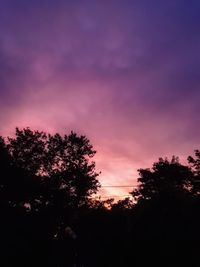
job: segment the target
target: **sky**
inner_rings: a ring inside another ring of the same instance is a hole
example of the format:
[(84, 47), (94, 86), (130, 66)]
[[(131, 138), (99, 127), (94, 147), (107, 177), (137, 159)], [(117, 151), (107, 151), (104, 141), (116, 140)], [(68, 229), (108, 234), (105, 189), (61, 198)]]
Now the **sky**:
[[(13, 134), (15, 127), (29, 127), (50, 132), (68, 133), (72, 130), (87, 136), (97, 151), (95, 158), (97, 169), (102, 172), (99, 178), (102, 185), (136, 185), (137, 177), (137, 169), (150, 167), (160, 157), (176, 155), (185, 160), (195, 149), (200, 148), (200, 126), (199, 122), (200, 104), (200, 4), (199, 0), (73, 0), (0, 0), (0, 135), (5, 136)], [(104, 196), (126, 196), (133, 188), (105, 187), (101, 191)]]

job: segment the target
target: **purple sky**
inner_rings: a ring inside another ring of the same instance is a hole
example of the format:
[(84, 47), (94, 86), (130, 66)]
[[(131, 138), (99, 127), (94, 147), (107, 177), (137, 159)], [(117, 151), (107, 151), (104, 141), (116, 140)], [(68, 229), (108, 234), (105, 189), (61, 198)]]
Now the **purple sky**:
[[(184, 159), (196, 148), (200, 148), (200, 126), (199, 122), (200, 104), (200, 4), (199, 0), (90, 0), (28, 0), (0, 0), (0, 134), (5, 136), (13, 133), (15, 127), (26, 127), (53, 132), (68, 133), (72, 130), (87, 136), (98, 152), (96, 156), (97, 169), (102, 171), (100, 179), (102, 184), (131, 185), (136, 183), (137, 169), (141, 167), (149, 167), (160, 156), (178, 155)], [(131, 189), (115, 188), (107, 188), (104, 193), (108, 195), (123, 195)]]

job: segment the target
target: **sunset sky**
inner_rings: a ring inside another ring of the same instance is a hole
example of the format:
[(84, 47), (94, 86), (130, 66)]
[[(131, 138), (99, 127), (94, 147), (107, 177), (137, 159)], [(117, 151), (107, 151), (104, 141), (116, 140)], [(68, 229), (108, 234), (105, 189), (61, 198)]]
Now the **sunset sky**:
[[(102, 171), (100, 178), (102, 185), (136, 185), (137, 169), (141, 167), (149, 167), (161, 156), (177, 155), (184, 160), (196, 148), (200, 148), (200, 36), (200, 0), (41, 0), (0, 0), (0, 134), (4, 136), (12, 134), (16, 126), (42, 130), (49, 132), (68, 133), (73, 130), (88, 137), (98, 153), (95, 157), (98, 170)], [(103, 188), (105, 196), (124, 196), (132, 188)]]

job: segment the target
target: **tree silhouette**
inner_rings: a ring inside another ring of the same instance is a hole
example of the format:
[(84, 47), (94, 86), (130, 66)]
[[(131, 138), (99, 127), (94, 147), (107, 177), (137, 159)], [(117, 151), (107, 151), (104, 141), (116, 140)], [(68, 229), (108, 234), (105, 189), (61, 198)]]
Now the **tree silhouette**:
[[(199, 261), (190, 251), (190, 242), (183, 243), (184, 247), (180, 245), (179, 241), (190, 240), (200, 240), (199, 226), (200, 222), (200, 151), (196, 149), (194, 157), (188, 157), (189, 166), (181, 164), (176, 156), (169, 160), (161, 158), (153, 164), (152, 168), (139, 170), (138, 188), (131, 192), (133, 198), (125, 198), (115, 203), (114, 199), (101, 200), (101, 198), (93, 198), (99, 187), (98, 174), (95, 170), (95, 164), (92, 160), (96, 152), (86, 137), (72, 132), (68, 135), (51, 134), (26, 128), (21, 130), (17, 128), (15, 137), (4, 138), (0, 137), (0, 225), (1, 233), (0, 246), (4, 248), (0, 252), (6, 257), (7, 265), (3, 263), (3, 257), (0, 258), (0, 266), (12, 266), (19, 264), (21, 266), (71, 267), (114, 266), (129, 266), (129, 262), (134, 259), (134, 264), (144, 266), (152, 264), (156, 266), (171, 266), (173, 259), (177, 266), (182, 266), (185, 261), (191, 266), (199, 266)], [(159, 262), (156, 258), (156, 253), (161, 255), (167, 262)], [(199, 247), (193, 242), (192, 250), (197, 251)], [(183, 253), (188, 256), (188, 260), (183, 259)]]
[(118, 202), (117, 203), (113, 203), (112, 206), (112, 210), (129, 210), (133, 208), (134, 204), (132, 200), (128, 197), (124, 198), (126, 199), (118, 200)]
[(199, 231), (197, 225), (199, 222), (199, 201), (193, 192), (194, 192), (194, 186), (195, 176), (191, 166), (186, 166), (180, 163), (178, 157), (172, 157), (171, 160), (160, 158), (159, 161), (154, 163), (152, 169), (140, 169), (139, 171), (138, 188), (131, 192), (137, 203), (134, 207), (133, 223), (132, 233), (135, 239), (140, 240), (157, 241), (158, 244), (162, 245), (169, 241), (194, 240), (199, 238)]
[(200, 194), (200, 152), (199, 150), (195, 150), (195, 157), (189, 156), (188, 158), (188, 162), (192, 169), (194, 175), (192, 183), (192, 193), (197, 196), (199, 196)]
[(0, 141), (0, 169), (1, 173), (0, 178), (0, 195), (2, 200), (1, 204), (9, 205), (11, 207), (22, 206), (20, 207), (28, 208), (28, 204), (34, 201), (40, 193), (40, 187), (41, 185), (39, 180), (32, 174), (26, 170), (21, 168), (17, 165), (15, 163), (7, 148), (7, 146), (4, 139), (1, 136)]
[(149, 200), (155, 197), (160, 196), (172, 195), (178, 193), (189, 193), (191, 190), (193, 179), (193, 173), (189, 166), (185, 166), (180, 163), (178, 158), (173, 156), (171, 160), (160, 158), (159, 161), (154, 163), (152, 169), (139, 169), (139, 173), (140, 177), (138, 179), (139, 184), (137, 189), (133, 190), (131, 193), (134, 198), (138, 201), (143, 199), (144, 200)]
[[(1, 221), (1, 226), (4, 230), (5, 234), (5, 238), (1, 242), (10, 244), (6, 254), (12, 255), (13, 261), (11, 265), (15, 262), (14, 258), (20, 258), (20, 264), (25, 261), (26, 247), (31, 253), (27, 254), (32, 261), (29, 265), (47, 264), (47, 258), (57, 266), (57, 264), (71, 266), (74, 260), (75, 251), (72, 245), (75, 241), (67, 237), (65, 229), (74, 225), (79, 210), (82, 206), (86, 207), (90, 205), (91, 201), (91, 195), (97, 192), (100, 185), (97, 179), (98, 174), (95, 170), (95, 164), (92, 159), (96, 152), (86, 137), (72, 132), (68, 135), (62, 136), (58, 134), (52, 135), (26, 128), (21, 130), (17, 128), (15, 136), (6, 139), (0, 138), (0, 197), (1, 217), (5, 219)], [(13, 247), (16, 247), (15, 242), (18, 242), (19, 251)], [(35, 258), (33, 254), (37, 255)]]
[(79, 136), (75, 133), (71, 132), (70, 134), (63, 137), (57, 133), (57, 134), (52, 135), (37, 131), (32, 131), (31, 129), (27, 128), (20, 130), (16, 127), (16, 136), (13, 138), (9, 138), (6, 144), (9, 154), (16, 166), (26, 171), (31, 175), (37, 176), (47, 184), (51, 190), (51, 194), (55, 193), (64, 196), (69, 201), (71, 201), (78, 206), (82, 204), (88, 200), (88, 197), (97, 192), (98, 188), (100, 185), (97, 179), (98, 174), (95, 170), (95, 163), (91, 159), (96, 153), (89, 141), (85, 136)]

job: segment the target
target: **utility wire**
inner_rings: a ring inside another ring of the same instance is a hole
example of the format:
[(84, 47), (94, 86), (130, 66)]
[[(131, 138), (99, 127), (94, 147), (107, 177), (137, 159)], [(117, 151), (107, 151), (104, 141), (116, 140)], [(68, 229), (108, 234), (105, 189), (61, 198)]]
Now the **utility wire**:
[(99, 198), (105, 198), (103, 199), (112, 198), (118, 198), (131, 197), (131, 195), (109, 195), (111, 196), (106, 196), (94, 197), (98, 199)]
[(132, 187), (135, 188), (138, 186), (134, 185), (101, 185), (101, 188), (107, 188), (112, 187), (110, 188), (114, 187), (125, 188), (127, 187), (128, 188)]

